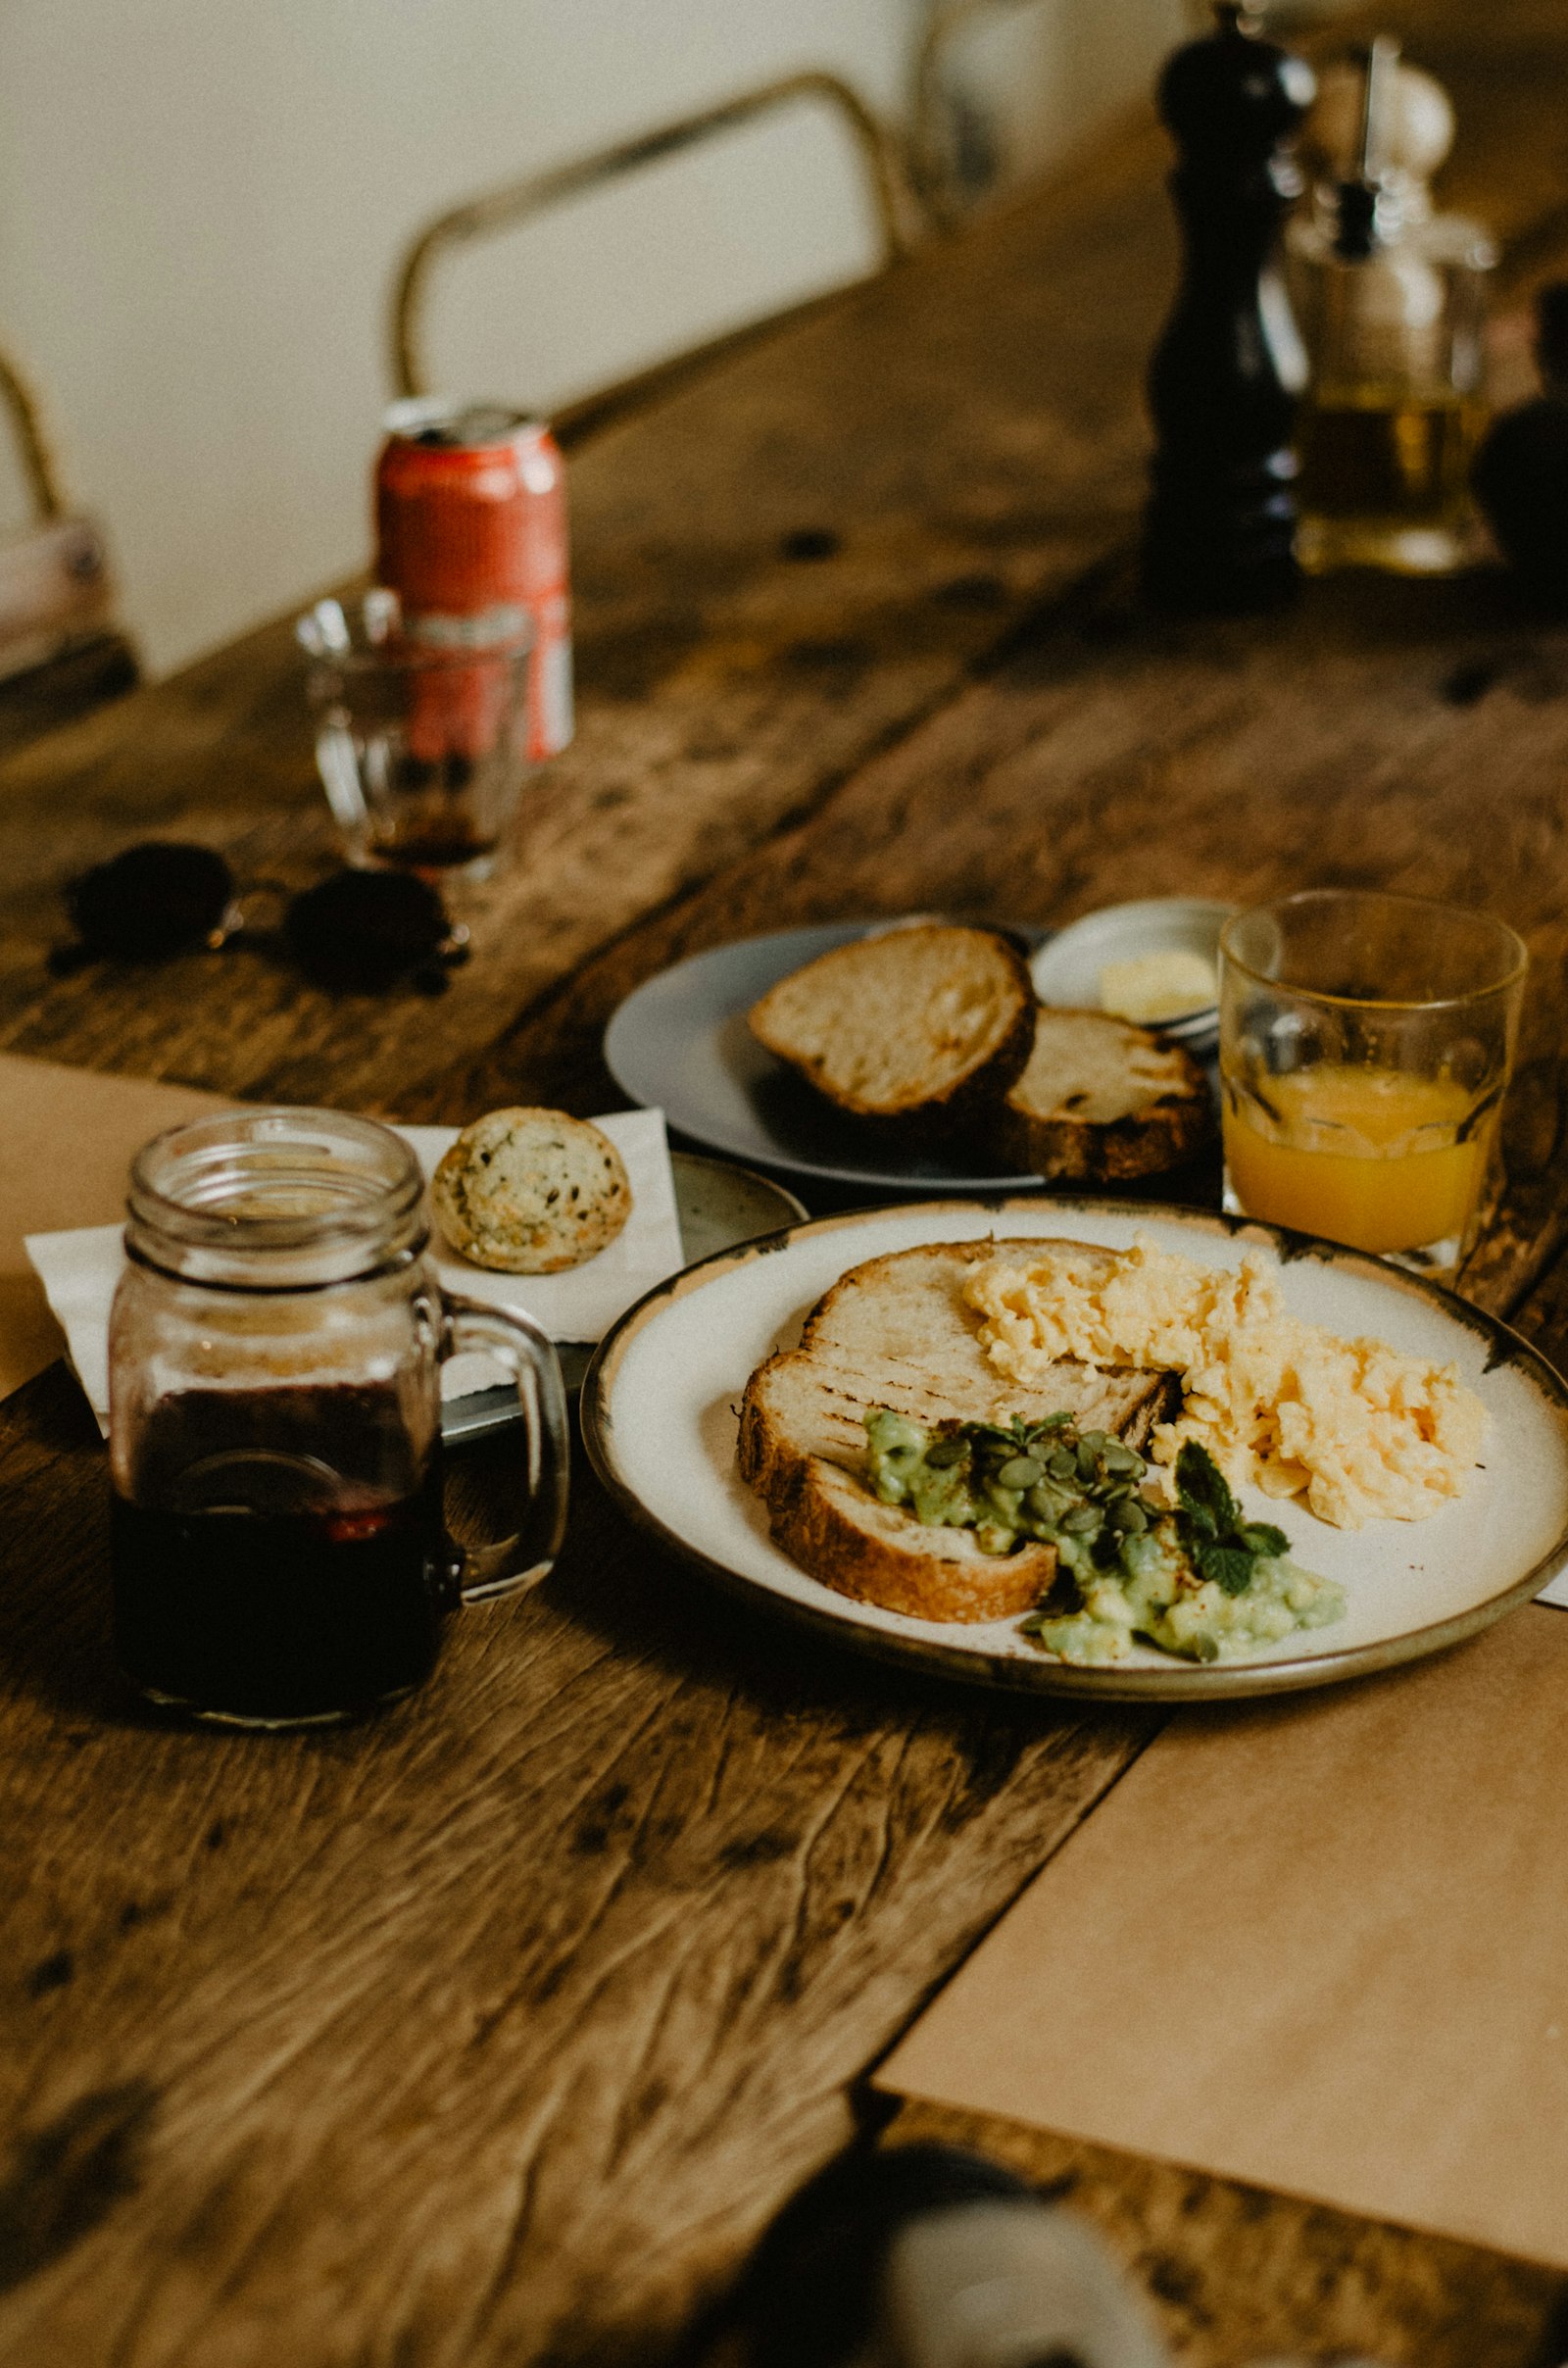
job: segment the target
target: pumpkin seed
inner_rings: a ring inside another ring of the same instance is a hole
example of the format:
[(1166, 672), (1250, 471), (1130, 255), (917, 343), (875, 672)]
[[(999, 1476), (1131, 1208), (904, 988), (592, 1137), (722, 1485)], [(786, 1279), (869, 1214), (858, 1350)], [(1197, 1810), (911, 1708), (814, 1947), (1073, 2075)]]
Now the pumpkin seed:
[(1020, 1491), (1028, 1489), (1042, 1478), (1043, 1465), (1031, 1455), (1016, 1455), (1003, 1463), (996, 1475), (999, 1484), (1005, 1488)]
[(1134, 1500), (1117, 1505), (1110, 1516), (1111, 1524), (1121, 1535), (1135, 1535), (1145, 1533), (1148, 1527), (1148, 1517), (1142, 1505)]
[(927, 1449), (925, 1459), (929, 1465), (939, 1468), (949, 1467), (964, 1459), (968, 1452), (967, 1443), (960, 1435), (938, 1439)]

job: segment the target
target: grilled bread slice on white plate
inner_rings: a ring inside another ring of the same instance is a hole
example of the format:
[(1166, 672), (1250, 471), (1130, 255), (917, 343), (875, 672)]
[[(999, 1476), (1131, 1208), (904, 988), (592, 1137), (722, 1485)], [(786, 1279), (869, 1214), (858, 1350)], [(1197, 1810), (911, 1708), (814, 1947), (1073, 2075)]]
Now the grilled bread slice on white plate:
[(1102, 1429), (1139, 1447), (1179, 1403), (1179, 1386), (1169, 1374), (1098, 1370), (1064, 1359), (1045, 1387), (1027, 1391), (997, 1373), (978, 1344), (979, 1319), (962, 1303), (961, 1290), (974, 1266), (995, 1256), (1039, 1257), (1042, 1242), (982, 1239), (907, 1250), (866, 1261), (845, 1273), (810, 1311), (799, 1347), (773, 1356), (753, 1374), (743, 1398), (737, 1453), (740, 1475), (765, 1500), (774, 1540), (804, 1570), (843, 1594), (929, 1621), (988, 1621), (1020, 1614), (1035, 1605), (1055, 1575), (1055, 1547), (1032, 1542), (1002, 1557), (982, 1553), (971, 1530), (924, 1525), (912, 1513), (875, 1498), (867, 1479), (865, 1415), (883, 1406), (929, 1427), (943, 1421), (1037, 1420), (1066, 1409), (1081, 1429)]

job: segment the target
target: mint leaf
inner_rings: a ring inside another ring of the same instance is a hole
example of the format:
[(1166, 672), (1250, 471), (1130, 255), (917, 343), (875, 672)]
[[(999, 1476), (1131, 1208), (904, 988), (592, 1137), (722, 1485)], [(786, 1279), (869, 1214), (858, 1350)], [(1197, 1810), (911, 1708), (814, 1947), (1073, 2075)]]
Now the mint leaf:
[(1212, 1457), (1198, 1442), (1185, 1442), (1176, 1462), (1179, 1536), (1191, 1563), (1200, 1580), (1218, 1585), (1229, 1597), (1247, 1593), (1259, 1560), (1284, 1555), (1290, 1549), (1285, 1533), (1270, 1523), (1246, 1523), (1235, 1498)]
[(1219, 1538), (1229, 1537), (1241, 1526), (1240, 1507), (1217, 1465), (1202, 1445), (1191, 1439), (1183, 1444), (1176, 1462), (1177, 1493), (1180, 1505), (1203, 1534)]
[(1216, 1583), (1227, 1596), (1237, 1597), (1246, 1593), (1251, 1582), (1255, 1556), (1244, 1548), (1230, 1545), (1211, 1545), (1201, 1548), (1197, 1558), (1197, 1566), (1202, 1579)]

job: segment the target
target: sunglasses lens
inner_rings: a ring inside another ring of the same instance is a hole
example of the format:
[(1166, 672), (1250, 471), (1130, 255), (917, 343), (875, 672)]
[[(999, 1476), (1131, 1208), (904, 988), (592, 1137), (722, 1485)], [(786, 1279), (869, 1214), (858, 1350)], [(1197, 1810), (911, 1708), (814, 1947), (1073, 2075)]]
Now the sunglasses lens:
[(82, 875), (68, 891), (68, 908), (83, 949), (94, 955), (131, 962), (158, 959), (199, 944), (220, 927), (232, 896), (233, 880), (226, 862), (212, 850), (184, 843), (151, 842), (132, 848)]
[(432, 961), (450, 935), (450, 922), (438, 893), (415, 874), (343, 869), (293, 900), (286, 918), (286, 934), (295, 959), (316, 984), (341, 991), (377, 991), (390, 987)]

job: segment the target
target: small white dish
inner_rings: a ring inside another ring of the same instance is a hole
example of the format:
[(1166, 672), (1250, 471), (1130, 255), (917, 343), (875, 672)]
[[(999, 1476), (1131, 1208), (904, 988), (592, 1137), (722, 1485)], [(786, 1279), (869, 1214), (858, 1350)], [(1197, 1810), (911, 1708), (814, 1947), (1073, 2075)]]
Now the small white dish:
[[(1154, 954), (1175, 952), (1194, 953), (1217, 967), (1219, 932), (1235, 907), (1209, 898), (1145, 899), (1099, 910), (1055, 934), (1032, 957), (1031, 971), (1037, 994), (1045, 1004), (1094, 1010), (1102, 1009), (1101, 975), (1106, 964)], [(1218, 1035), (1218, 1006), (1212, 1003), (1160, 1024), (1160, 1029), (1201, 1059), (1214, 1050)]]

